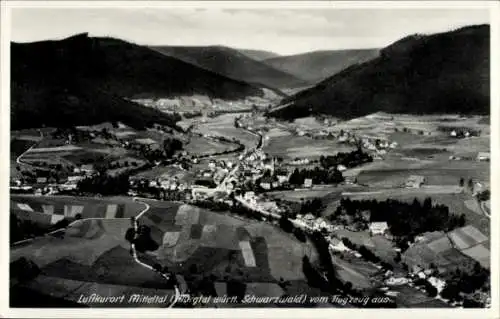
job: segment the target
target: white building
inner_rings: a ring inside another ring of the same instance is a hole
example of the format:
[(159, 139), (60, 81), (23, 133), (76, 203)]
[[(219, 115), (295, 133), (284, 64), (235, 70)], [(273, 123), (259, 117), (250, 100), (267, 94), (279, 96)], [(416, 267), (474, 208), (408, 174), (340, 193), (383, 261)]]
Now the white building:
[(477, 160), (480, 161), (490, 161), (490, 153), (488, 152), (479, 152), (477, 156)]
[(244, 198), (244, 199), (248, 201), (249, 200), (253, 199), (255, 197), (255, 193), (253, 191), (249, 191), (245, 193)]
[(369, 230), (372, 236), (373, 235), (384, 235), (388, 230), (388, 226), (387, 222), (371, 222), (369, 226)]
[(307, 188), (311, 188), (313, 184), (312, 179), (307, 178), (307, 179), (304, 180), (304, 187)]
[(398, 278), (394, 277), (389, 277), (385, 282), (385, 284), (392, 286), (398, 286), (407, 284), (409, 280), (407, 278), (401, 277)]
[(337, 170), (341, 172), (345, 171), (347, 169), (346, 166), (340, 164), (338, 165), (337, 166)]

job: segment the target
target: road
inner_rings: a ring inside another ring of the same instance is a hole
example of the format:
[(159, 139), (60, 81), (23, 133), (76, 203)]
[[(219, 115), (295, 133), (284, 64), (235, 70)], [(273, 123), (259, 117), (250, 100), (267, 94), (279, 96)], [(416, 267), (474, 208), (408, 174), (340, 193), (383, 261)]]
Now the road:
[[(134, 196), (133, 200), (140, 203), (145, 205), (146, 207), (136, 216), (135, 217), (135, 221), (134, 226), (136, 234), (138, 230), (138, 219), (143, 215), (150, 209), (150, 205), (145, 202), (140, 200), (140, 198)], [(134, 244), (132, 244), (132, 254), (135, 261), (137, 263), (141, 266), (148, 269), (152, 271), (155, 271), (153, 267), (139, 260)], [(177, 285), (174, 286), (175, 294), (175, 298), (173, 302), (168, 306), (168, 308), (172, 308), (178, 301), (180, 297), (180, 291)], [(162, 273), (160, 273), (162, 277), (163, 277), (167, 280), (169, 279), (169, 275)]]

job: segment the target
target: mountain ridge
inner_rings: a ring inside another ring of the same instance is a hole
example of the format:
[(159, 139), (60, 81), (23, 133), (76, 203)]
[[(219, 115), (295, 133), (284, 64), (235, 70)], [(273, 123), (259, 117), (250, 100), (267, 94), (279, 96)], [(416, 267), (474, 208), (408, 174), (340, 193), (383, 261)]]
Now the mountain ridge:
[(251, 58), (236, 49), (223, 46), (217, 45), (215, 46), (151, 46), (150, 48), (167, 56), (173, 57), (186, 62), (236, 80), (242, 81), (256, 85), (260, 84), (269, 88), (279, 89), (304, 85), (304, 81), (295, 77), (292, 75), (272, 67), (266, 64)]
[(277, 69), (282, 70), (308, 82), (309, 84), (313, 85), (329, 77), (345, 68), (353, 64), (367, 61), (378, 56), (379, 49), (345, 49), (343, 50), (321, 50), (292, 55), (277, 57), (263, 60), (263, 62)]
[(263, 96), (262, 90), (247, 83), (230, 79), (179, 60), (164, 56), (147, 48), (112, 38), (94, 38), (83, 33), (60, 40), (41, 41), (30, 43), (11, 43), (11, 123), (13, 129), (47, 125), (83, 125), (103, 121), (120, 120), (132, 126), (144, 126), (156, 121), (166, 125), (175, 126), (176, 117), (139, 105), (128, 99), (145, 97), (152, 98), (196, 94), (205, 94), (211, 97), (233, 100), (244, 98), (248, 96)]
[(477, 25), (446, 32), (428, 35), (408, 36), (380, 50), (380, 57), (358, 64), (354, 64), (317, 84), (312, 88), (300, 92), (283, 100), (277, 108), (271, 111), (268, 115), (290, 119), (318, 113), (327, 114), (344, 118), (351, 118), (381, 111), (392, 113), (414, 113), (418, 114), (439, 113), (483, 114), (489, 113), (489, 25)]

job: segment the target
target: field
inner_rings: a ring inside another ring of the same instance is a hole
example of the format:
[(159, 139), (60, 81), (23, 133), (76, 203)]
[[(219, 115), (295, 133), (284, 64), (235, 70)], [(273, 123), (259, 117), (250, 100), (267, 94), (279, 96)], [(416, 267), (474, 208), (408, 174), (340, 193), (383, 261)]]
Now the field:
[(355, 232), (342, 229), (334, 231), (335, 236), (339, 238), (347, 238), (353, 243), (359, 246), (363, 245), (372, 251), (372, 252), (383, 260), (389, 263), (393, 263), (393, 260), (396, 255), (395, 247), (393, 243), (384, 237), (379, 235), (375, 236), (370, 236), (369, 231), (361, 231)]
[(188, 144), (184, 146), (184, 150), (191, 154), (199, 156), (214, 154), (234, 150), (237, 148), (237, 144), (231, 143), (218, 141), (211, 139), (197, 136), (193, 136), (190, 140)]
[(236, 117), (241, 114), (233, 113), (235, 114), (226, 114), (212, 118), (206, 118), (205, 122), (202, 122), (197, 125), (195, 131), (196, 131), (202, 134), (207, 134), (219, 136), (223, 136), (227, 138), (234, 138), (240, 142), (248, 148), (252, 148), (256, 146), (260, 137), (247, 131), (243, 129), (234, 127), (234, 121)]
[(280, 156), (288, 160), (292, 160), (296, 158), (303, 158), (316, 159), (323, 155), (325, 156), (330, 155), (334, 155), (340, 152), (349, 152), (355, 149), (353, 147), (338, 143), (332, 140), (319, 140), (301, 136), (275, 136), (276, 137), (271, 137), (265, 144), (264, 151), (272, 156)]
[[(168, 295), (173, 295), (173, 290), (165, 285), (165, 281), (157, 274), (137, 264), (129, 254), (129, 244), (124, 238), (125, 231), (130, 227), (130, 222), (126, 220), (111, 219), (113, 220), (86, 220), (70, 227), (63, 238), (48, 237), (40, 238), (27, 245), (12, 248), (10, 257), (12, 261), (20, 257), (25, 257), (34, 262), (43, 273), (33, 280), (21, 284), (22, 287), (72, 301), (77, 302), (82, 294), (87, 296), (96, 293), (106, 296), (114, 296), (127, 295), (121, 304), (90, 304), (94, 306), (108, 307), (117, 306), (125, 307), (133, 304), (129, 299), (130, 295), (138, 293)], [(149, 306), (166, 306), (168, 302), (162, 305), (154, 304)], [(149, 305), (139, 303), (134, 306), (147, 306)]]
[(346, 257), (342, 258), (337, 255), (333, 255), (332, 260), (339, 276), (342, 281), (347, 282), (351, 282), (354, 288), (364, 289), (373, 287), (377, 283), (373, 278), (374, 274), (379, 272), (378, 268), (364, 261), (357, 259), (353, 257)]
[(17, 138), (19, 139), (12, 139), (10, 143), (10, 153), (11, 159), (16, 159), (17, 157), (25, 152), (37, 142), (31, 140), (23, 139)]
[(199, 274), (209, 273), (222, 280), (229, 272), (242, 278), (247, 282), (273, 282), (282, 278), (286, 280), (294, 280), (303, 279), (302, 266), (302, 258), (304, 254), (314, 254), (314, 249), (297, 241), (294, 237), (266, 224), (260, 224), (252, 223), (225, 215), (217, 214), (186, 205), (177, 205), (166, 203), (162, 203), (157, 205), (141, 217), (141, 221), (152, 228), (152, 237), (157, 243), (161, 243), (160, 249), (153, 254), (160, 263), (165, 264), (176, 272), (188, 275), (191, 265), (196, 265)]
[(352, 199), (374, 199), (379, 201), (383, 201), (389, 198), (402, 201), (411, 202), (416, 198), (422, 203), (427, 197), (431, 198), (433, 204), (443, 204), (449, 207), (450, 212), (458, 215), (460, 214), (464, 214), (466, 218), (466, 223), (472, 225), (488, 236), (490, 233), (490, 219), (482, 214), (481, 215), (468, 208), (465, 202), (471, 199), (470, 195), (459, 193), (436, 193), (431, 189), (427, 192), (422, 189), (406, 189), (368, 192), (367, 193), (357, 192), (353, 192), (348, 196)]
[[(88, 218), (128, 218), (136, 215), (145, 207), (139, 203), (130, 201), (126, 199), (114, 198), (106, 200), (92, 198), (63, 196), (51, 197), (44, 197), (24, 195), (11, 195), (10, 209), (21, 219), (27, 219), (35, 221), (41, 224), (51, 224), (65, 218), (73, 219), (79, 213), (83, 219)], [(112, 215), (109, 210), (113, 211)]]
[(177, 177), (181, 183), (188, 183), (194, 179), (194, 175), (192, 172), (183, 170), (179, 168), (172, 166), (156, 166), (146, 171), (142, 171), (133, 177), (140, 178), (145, 178), (149, 179), (153, 178), (166, 179)]

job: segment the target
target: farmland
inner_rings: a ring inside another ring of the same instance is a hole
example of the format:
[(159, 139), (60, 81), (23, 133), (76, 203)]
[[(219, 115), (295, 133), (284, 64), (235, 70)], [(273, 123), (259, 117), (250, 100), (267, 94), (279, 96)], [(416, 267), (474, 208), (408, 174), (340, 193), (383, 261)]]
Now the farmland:
[(278, 156), (290, 160), (297, 158), (302, 158), (317, 159), (322, 155), (326, 156), (329, 155), (334, 155), (340, 152), (348, 152), (354, 150), (354, 148), (329, 140), (318, 140), (303, 136), (276, 136), (274, 137), (271, 135), (269, 140), (265, 143), (264, 151), (268, 153), (272, 156)]
[[(314, 254), (314, 248), (298, 242), (295, 238), (283, 233), (271, 226), (264, 224), (257, 224), (210, 212), (193, 207), (184, 205), (178, 207), (161, 204), (161, 206), (153, 208), (141, 218), (145, 224), (151, 227), (152, 238), (159, 243), (163, 243), (155, 255), (159, 262), (163, 263), (176, 272), (188, 275), (191, 265), (196, 265), (199, 272), (213, 274), (223, 279), (229, 266), (231, 272), (240, 273), (248, 282), (273, 282), (281, 277), (287, 280), (303, 279), (302, 266), (302, 257), (306, 254)], [(289, 256), (285, 259), (281, 253), (285, 253)], [(207, 255), (211, 255), (210, 261), (205, 259)], [(287, 247), (286, 251), (282, 248)]]
[(232, 139), (233, 138), (237, 140), (248, 148), (255, 147), (257, 144), (259, 139), (257, 135), (251, 133), (245, 130), (236, 128), (234, 126), (234, 119), (241, 114), (235, 113), (233, 114), (226, 114), (211, 118), (207, 118), (200, 123), (196, 123), (194, 131), (203, 134), (213, 135), (217, 136), (221, 136)]
[(188, 143), (184, 148), (188, 153), (199, 156), (203, 156), (215, 154), (224, 152), (228, 152), (237, 149), (238, 145), (233, 143), (218, 141), (213, 139), (202, 137), (197, 136), (193, 136)]
[(176, 177), (182, 183), (186, 183), (192, 181), (194, 178), (194, 174), (190, 171), (183, 170), (177, 167), (173, 166), (156, 166), (149, 170), (143, 171), (133, 176), (136, 178), (140, 178), (153, 179), (151, 178), (168, 179)]

